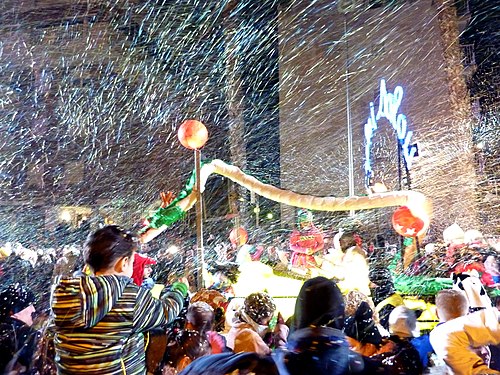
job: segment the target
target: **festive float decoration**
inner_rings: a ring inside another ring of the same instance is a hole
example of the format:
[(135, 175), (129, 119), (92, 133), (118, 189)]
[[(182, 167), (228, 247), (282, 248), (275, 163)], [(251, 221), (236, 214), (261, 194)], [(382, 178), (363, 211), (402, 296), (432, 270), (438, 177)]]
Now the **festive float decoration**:
[(248, 239), (248, 232), (242, 227), (238, 227), (240, 228), (236, 228), (232, 229), (229, 235), (230, 242), (234, 245), (239, 246), (241, 246), (247, 243)]
[(423, 220), (417, 216), (415, 216), (407, 206), (401, 206), (394, 211), (392, 218), (392, 223), (393, 227), (397, 233), (405, 237), (414, 237), (421, 232), (424, 226)]
[(190, 119), (182, 123), (178, 130), (178, 138), (181, 144), (185, 147), (189, 149), (199, 149), (204, 146), (208, 139), (208, 131), (204, 124), (197, 120)]
[[(201, 192), (203, 192), (208, 178), (211, 174), (215, 173), (228, 178), (262, 197), (281, 203), (296, 207), (319, 211), (344, 211), (368, 209), (396, 206), (406, 206), (413, 216), (419, 218), (423, 224), (421, 228), (415, 235), (424, 236), (429, 227), (432, 213), (432, 203), (425, 195), (419, 192), (410, 190), (379, 193), (366, 196), (334, 197), (319, 197), (310, 195), (300, 194), (262, 183), (255, 178), (241, 171), (238, 167), (227, 164), (221, 160), (216, 159), (209, 162), (202, 163), (200, 177)], [(186, 185), (175, 199), (167, 207), (161, 207), (148, 217), (148, 225), (142, 230), (141, 237), (142, 242), (148, 242), (184, 215), (196, 202), (196, 195), (193, 191), (195, 177), (193, 172)]]
[(387, 119), (396, 132), (399, 144), (400, 151), (402, 155), (404, 163), (407, 169), (411, 168), (414, 158), (417, 154), (417, 146), (411, 143), (413, 132), (408, 129), (406, 116), (402, 113), (398, 113), (403, 97), (404, 92), (402, 86), (396, 86), (393, 93), (387, 91), (385, 79), (381, 79), (380, 83), (379, 104), (377, 114), (375, 114), (374, 102), (370, 102), (370, 114), (364, 127), (365, 143), (365, 161), (364, 165), (366, 186), (368, 187), (373, 176), (371, 152), (374, 134), (378, 127), (378, 121), (383, 118)]

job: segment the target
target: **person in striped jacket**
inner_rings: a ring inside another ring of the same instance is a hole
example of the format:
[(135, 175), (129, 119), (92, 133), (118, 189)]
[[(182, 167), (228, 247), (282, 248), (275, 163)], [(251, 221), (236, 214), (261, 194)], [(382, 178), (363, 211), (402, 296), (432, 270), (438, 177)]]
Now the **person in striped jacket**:
[(186, 284), (181, 282), (174, 283), (167, 293), (160, 299), (154, 298), (149, 290), (137, 286), (131, 279), (133, 268), (134, 254), (138, 246), (137, 237), (115, 226), (106, 226), (91, 234), (86, 243), (84, 255), (86, 264), (92, 269), (94, 275), (71, 278), (60, 278), (56, 280), (52, 295), (52, 307), (55, 331), (54, 341), (56, 354), (55, 359), (58, 374), (79, 374), (136, 375), (146, 373), (145, 356), (145, 333), (153, 328), (162, 327), (173, 321), (182, 309), (188, 288)]

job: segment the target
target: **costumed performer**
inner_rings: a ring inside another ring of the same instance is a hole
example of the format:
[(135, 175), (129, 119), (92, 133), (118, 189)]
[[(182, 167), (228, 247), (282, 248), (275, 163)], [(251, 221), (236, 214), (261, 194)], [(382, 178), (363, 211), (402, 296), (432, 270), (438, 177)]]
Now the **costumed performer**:
[(289, 246), (293, 253), (291, 259), (291, 267), (295, 270), (306, 270), (318, 267), (318, 265), (313, 255), (323, 249), (324, 245), (324, 240), (322, 231), (313, 224), (313, 213), (305, 209), (300, 209), (297, 216), (298, 228), (293, 231), (290, 237)]

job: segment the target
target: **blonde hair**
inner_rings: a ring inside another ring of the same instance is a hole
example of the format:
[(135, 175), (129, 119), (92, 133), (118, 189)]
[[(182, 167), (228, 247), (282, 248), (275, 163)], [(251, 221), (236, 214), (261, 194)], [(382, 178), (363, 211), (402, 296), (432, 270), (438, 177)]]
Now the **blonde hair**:
[(452, 289), (445, 289), (437, 292), (435, 303), (437, 312), (439, 316), (440, 321), (445, 322), (452, 319), (468, 314), (468, 301), (466, 296), (464, 292)]

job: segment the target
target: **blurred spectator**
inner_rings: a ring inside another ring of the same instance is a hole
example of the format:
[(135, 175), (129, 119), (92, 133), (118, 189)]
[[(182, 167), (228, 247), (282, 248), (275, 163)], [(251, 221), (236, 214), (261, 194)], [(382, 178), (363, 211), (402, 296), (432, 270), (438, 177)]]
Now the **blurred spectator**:
[[(270, 333), (269, 323), (274, 314), (276, 306), (271, 296), (265, 293), (253, 293), (245, 298), (244, 305), (234, 316), (232, 327), (226, 336), (227, 340), (227, 346), (232, 349), (235, 353), (244, 352), (255, 352), (259, 354), (268, 354), (272, 351), (264, 339), (267, 333)], [(285, 340), (288, 333), (288, 328), (280, 321), (276, 326), (276, 334)]]
[(344, 331), (351, 348), (358, 353), (365, 356), (369, 356), (376, 353), (382, 342), (382, 337), (377, 327), (368, 297), (357, 291), (351, 291), (345, 296), (346, 306), (346, 317), (344, 323)]
[(295, 307), (295, 312), (292, 322), (293, 331), (290, 335), (286, 347), (275, 352), (274, 359), (281, 374), (298, 375), (306, 374), (311, 375), (336, 375), (362, 372), (363, 362), (360, 356), (350, 350), (349, 345), (342, 330), (344, 322), (344, 301), (339, 289), (334, 282), (323, 277), (316, 277), (305, 281), (298, 295)]
[(135, 284), (143, 287), (147, 289), (152, 289), (155, 283), (153, 279), (151, 278), (152, 270), (151, 266), (156, 264), (155, 260), (145, 255), (137, 253), (134, 253), (134, 258), (132, 278)]
[(92, 234), (87, 241), (85, 251), (85, 260), (96, 276), (84, 276), (73, 278), (58, 278), (52, 296), (52, 309), (54, 318), (56, 362), (58, 374), (78, 374), (84, 366), (86, 374), (143, 373), (145, 368), (145, 346), (144, 333), (157, 327), (162, 327), (173, 321), (183, 307), (184, 299), (187, 294), (187, 285), (180, 283), (173, 284), (162, 300), (154, 298), (149, 291), (134, 284), (132, 278), (134, 254), (138, 247), (138, 241), (134, 235), (115, 226), (106, 226)]
[[(441, 290), (436, 296), (436, 309), (440, 322), (430, 334), (430, 341), (438, 359), (435, 366), (446, 367), (454, 374), (473, 374), (486, 373), (490, 374), (497, 373), (489, 368), (490, 352), (486, 345), (500, 342), (500, 332), (498, 328), (498, 311), (494, 308), (486, 308), (472, 314), (468, 314), (470, 306), (465, 293), (460, 290)], [(488, 329), (488, 327), (494, 327), (493, 331)]]
[(370, 374), (376, 374), (378, 373), (394, 375), (418, 375), (422, 374), (423, 370), (418, 351), (410, 342), (411, 338), (415, 337), (419, 335), (418, 329), (416, 325), (416, 316), (414, 311), (404, 306), (397, 306), (391, 312), (389, 316), (389, 329), (391, 336), (384, 341), (377, 354), (365, 359), (365, 371)]
[(0, 373), (11, 374), (9, 373), (22, 374), (28, 373), (31, 370), (33, 355), (35, 351), (41, 334), (36, 330), (32, 328), (35, 309), (33, 305), (35, 299), (31, 291), (18, 283), (10, 285), (0, 293)]
[(374, 267), (370, 269), (369, 276), (372, 296), (375, 306), (375, 312), (378, 314), (381, 326), (387, 331), (389, 328), (389, 316), (393, 309), (398, 306), (403, 305), (403, 299), (396, 291), (390, 270), (388, 268), (380, 267)]

